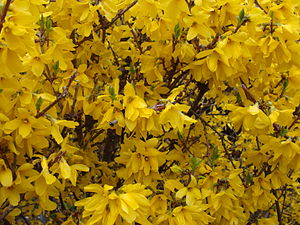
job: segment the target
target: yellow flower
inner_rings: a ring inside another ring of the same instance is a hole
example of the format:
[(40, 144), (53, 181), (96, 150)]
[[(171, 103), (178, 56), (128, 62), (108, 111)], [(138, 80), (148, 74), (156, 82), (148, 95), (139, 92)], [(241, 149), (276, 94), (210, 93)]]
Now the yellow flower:
[(201, 199), (201, 193), (199, 187), (197, 186), (197, 182), (196, 178), (192, 175), (191, 176), (191, 180), (187, 187), (184, 187), (177, 191), (176, 194), (176, 198), (183, 199), (181, 198), (186, 197), (186, 201), (185, 199), (187, 205), (194, 205), (198, 200), (198, 203)]
[(177, 104), (174, 105), (172, 104), (167, 105), (165, 109), (160, 113), (160, 117), (159, 121), (163, 124), (170, 123), (173, 128), (178, 129), (181, 133), (182, 129), (183, 131), (184, 125), (188, 125), (196, 122), (197, 121), (189, 117), (182, 113), (188, 111), (190, 107), (186, 105), (181, 105), (177, 103)]
[[(121, 177), (125, 176), (126, 180), (131, 177), (135, 177), (139, 181), (143, 180), (149, 176), (150, 177), (157, 173), (158, 176), (158, 169), (160, 165), (164, 162), (164, 155), (166, 155), (155, 148), (158, 143), (157, 139), (153, 138), (146, 141), (146, 142), (136, 139), (130, 140), (126, 140), (123, 146), (119, 157), (116, 158), (115, 161), (126, 166), (122, 168), (116, 173)], [(138, 175), (137, 177), (134, 175)]]
[(27, 109), (23, 108), (18, 108), (18, 116), (17, 118), (12, 120), (5, 123), (4, 128), (5, 133), (9, 134), (16, 130), (18, 130), (18, 133), (24, 138), (28, 137), (31, 133), (32, 132), (32, 128), (37, 127), (39, 127), (38, 120), (32, 116), (32, 112), (31, 114)]
[(11, 170), (8, 168), (7, 167), (3, 159), (0, 159), (0, 183), (5, 187), (11, 186), (13, 183), (13, 179)]
[[(75, 206), (84, 206), (83, 218), (89, 217), (86, 224), (90, 225), (95, 224), (103, 224), (112, 225), (121, 218), (129, 223), (137, 222), (141, 224), (152, 225), (146, 218), (150, 205), (150, 201), (145, 197), (151, 194), (151, 191), (147, 190), (144, 185), (138, 184), (124, 185), (120, 190), (114, 191), (112, 186), (106, 185), (102, 186), (97, 184), (92, 184), (85, 187), (84, 190), (87, 192), (94, 192), (95, 194), (91, 197), (86, 198), (76, 202)], [(116, 224), (120, 224), (118, 221)]]
[(174, 208), (171, 214), (170, 215), (166, 215), (166, 214), (158, 216), (158, 217), (154, 224), (156, 225), (161, 224), (168, 225), (166, 224), (179, 225), (202, 225), (211, 223), (214, 219), (213, 217), (207, 214), (204, 210), (206, 210), (208, 206), (204, 205), (200, 205), (202, 206), (181, 206)]
[(123, 105), (125, 109), (125, 123), (129, 130), (132, 131), (136, 126), (138, 117), (149, 118), (154, 112), (155, 111), (147, 107), (147, 105), (143, 99), (135, 94), (135, 91), (133, 85), (129, 83), (127, 83), (124, 89)]
[(6, 187), (2, 187), (0, 190), (0, 204), (4, 203), (7, 198), (9, 202), (9, 203), (14, 206), (17, 206), (20, 200), (20, 195), (21, 193), (25, 193), (27, 190), (22, 187), (22, 185), (12, 185), (14, 186)]
[(271, 126), (271, 119), (260, 109), (259, 108), (258, 103), (255, 104), (248, 107), (243, 107), (229, 106), (228, 109), (232, 110), (231, 115), (230, 114), (234, 127), (238, 130), (242, 127), (247, 132), (258, 134), (264, 134), (269, 131), (269, 130)]

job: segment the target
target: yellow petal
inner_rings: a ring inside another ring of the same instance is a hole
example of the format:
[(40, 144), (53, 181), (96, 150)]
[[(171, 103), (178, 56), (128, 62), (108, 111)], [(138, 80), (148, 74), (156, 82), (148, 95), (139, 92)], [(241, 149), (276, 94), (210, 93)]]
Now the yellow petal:
[(68, 127), (69, 128), (74, 128), (80, 124), (78, 122), (63, 120), (59, 120), (54, 123), (56, 124)]
[(119, 211), (118, 206), (117, 206), (115, 201), (111, 201), (109, 204), (109, 210), (110, 208), (109, 212), (110, 211), (108, 215), (107, 216), (107, 223), (105, 224), (109, 225), (113, 225), (115, 222), (119, 214)]
[(7, 187), (12, 185), (13, 181), (12, 173), (10, 169), (6, 168), (5, 169), (0, 171), (0, 181), (3, 186)]
[(4, 132), (8, 134), (12, 132), (18, 128), (21, 124), (21, 120), (19, 119), (15, 119), (13, 120), (12, 120), (6, 123), (5, 124), (3, 128), (4, 128)]
[(56, 181), (56, 177), (51, 174), (47, 173), (48, 172), (44, 172), (43, 175), (47, 184), (49, 185), (52, 184)]
[(185, 187), (181, 189), (176, 193), (176, 198), (179, 198), (180, 199), (184, 197), (187, 193), (187, 188)]
[(250, 106), (247, 111), (252, 115), (255, 115), (259, 113), (259, 111), (258, 104), (257, 104)]
[(16, 206), (17, 206), (20, 200), (20, 194), (15, 191), (17, 190), (11, 190), (13, 191), (8, 191), (7, 193), (7, 197), (11, 205)]
[(41, 76), (43, 72), (44, 68), (44, 64), (42, 62), (35, 60), (33, 60), (32, 65), (32, 70), (33, 74), (37, 76)]
[(85, 165), (81, 164), (73, 164), (71, 167), (77, 170), (87, 172), (89, 171), (89, 167)]
[(139, 207), (138, 203), (135, 200), (131, 195), (130, 193), (128, 193), (120, 195), (120, 198), (129, 206), (134, 210), (138, 209)]
[(29, 123), (21, 123), (20, 127), (19, 128), (19, 134), (24, 138), (28, 136), (31, 132), (31, 124)]
[(63, 139), (63, 138), (59, 130), (59, 129), (58, 125), (54, 124), (51, 129), (51, 134), (52, 136), (58, 144), (62, 143)]
[(59, 164), (60, 169), (61, 173), (60, 173), (63, 178), (66, 179), (71, 177), (71, 169), (67, 162), (65, 160), (61, 160)]
[(217, 70), (218, 58), (218, 54), (214, 52), (214, 53), (211, 54), (207, 59), (207, 65), (210, 71), (215, 72)]
[(95, 193), (99, 192), (103, 190), (102, 186), (98, 184), (91, 184), (84, 187), (84, 189), (85, 192), (97, 192)]
[(37, 180), (36, 180), (34, 185), (36, 194), (40, 196), (44, 194), (47, 190), (47, 185), (45, 181), (41, 175)]

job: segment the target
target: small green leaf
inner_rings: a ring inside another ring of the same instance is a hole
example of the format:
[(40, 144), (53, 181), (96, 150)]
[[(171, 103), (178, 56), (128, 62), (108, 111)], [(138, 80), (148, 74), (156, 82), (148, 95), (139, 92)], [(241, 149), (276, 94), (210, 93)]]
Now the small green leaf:
[(109, 88), (109, 92), (110, 96), (114, 101), (116, 98), (116, 96), (113, 86), (110, 85)]
[(36, 110), (39, 111), (40, 111), (40, 108), (43, 102), (43, 99), (40, 97), (39, 97), (36, 103)]
[(59, 67), (59, 61), (57, 61), (52, 65), (55, 75), (57, 75), (58, 74), (60, 70)]
[(46, 31), (48, 32), (52, 31), (52, 27), (53, 29), (52, 25), (53, 25), (52, 21), (50, 17), (47, 17), (45, 25), (46, 25)]
[(213, 145), (213, 149), (212, 160), (213, 162), (218, 159), (220, 155), (219, 156), (219, 151), (216, 145)]
[(202, 161), (198, 158), (193, 156), (192, 158), (191, 156), (191, 163), (192, 171), (195, 171), (200, 164), (201, 162)]
[(286, 88), (287, 88), (289, 83), (288, 79), (285, 79), (283, 83), (283, 89), (286, 90)]
[(252, 176), (250, 172), (248, 172), (245, 178), (245, 182), (248, 186), (249, 185), (252, 183)]
[(239, 14), (239, 21), (243, 21), (243, 20), (245, 16), (245, 14), (244, 9), (242, 9)]
[(179, 23), (177, 23), (174, 28), (174, 36), (176, 40), (179, 38), (181, 30)]
[(70, 204), (66, 202), (63, 202), (64, 207), (68, 210), (74, 210), (77, 208), (75, 206)]
[(238, 105), (243, 105), (242, 97), (241, 96), (239, 92), (236, 92), (235, 96), (236, 98), (236, 103), (240, 104)]
[(285, 79), (282, 84), (282, 92), (281, 90), (280, 98), (284, 96), (287, 89), (289, 83), (288, 79)]
[(183, 171), (184, 170), (177, 165), (174, 165), (170, 168), (172, 172), (177, 173), (182, 173)]
[(4, 92), (3, 91), (2, 87), (1, 89), (0, 87), (0, 93)]
[(279, 134), (282, 138), (283, 137), (288, 133), (288, 129), (287, 126), (284, 126), (283, 128), (282, 126), (279, 132)]
[(182, 142), (184, 142), (184, 138), (182, 134), (178, 131), (177, 134), (179, 138)]
[(131, 63), (130, 62), (130, 68), (129, 70), (132, 76), (133, 75), (135, 74), (135, 69), (133, 64)]
[(42, 13), (41, 18), (39, 22), (40, 28), (43, 29), (44, 29), (44, 27), (45, 23), (44, 18)]
[(250, 18), (246, 16), (245, 13), (244, 9), (243, 8), (240, 12), (238, 18), (237, 16), (238, 26), (240, 26), (246, 21)]

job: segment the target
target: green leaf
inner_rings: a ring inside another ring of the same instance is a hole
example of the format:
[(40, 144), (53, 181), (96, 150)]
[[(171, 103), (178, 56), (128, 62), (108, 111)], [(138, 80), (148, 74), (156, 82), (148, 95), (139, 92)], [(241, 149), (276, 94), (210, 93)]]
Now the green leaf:
[(41, 18), (39, 22), (40, 28), (43, 29), (44, 29), (44, 27), (45, 23), (44, 18), (42, 13)]
[(184, 142), (184, 138), (182, 134), (178, 131), (177, 134), (179, 138), (182, 142)]
[(237, 18), (238, 22), (238, 26), (242, 25), (243, 23), (246, 19), (245, 12), (243, 8), (240, 12), (238, 17)]
[(202, 161), (198, 158), (193, 156), (192, 158), (191, 156), (191, 163), (192, 171), (195, 171), (200, 164), (201, 162)]
[(36, 110), (39, 111), (40, 111), (40, 108), (43, 102), (43, 100), (40, 96), (37, 101), (35, 107), (36, 105)]
[(248, 186), (249, 185), (252, 183), (252, 176), (250, 172), (248, 172), (245, 178), (245, 182)]
[(57, 75), (58, 74), (60, 70), (59, 67), (59, 61), (57, 61), (52, 65), (55, 75)]
[(1, 89), (0, 87), (0, 93), (4, 92), (3, 91), (2, 87)]
[(184, 170), (177, 165), (172, 165), (174, 166), (170, 167), (171, 171), (175, 173), (182, 173), (183, 171)]
[(235, 96), (236, 98), (236, 103), (240, 104), (238, 105), (243, 105), (242, 97), (241, 96), (239, 92), (236, 92)]
[(282, 92), (281, 90), (280, 98), (284, 96), (287, 89), (289, 83), (288, 79), (285, 79), (282, 84)]
[(217, 146), (215, 145), (213, 145), (213, 149), (212, 160), (213, 162), (218, 159), (220, 155), (219, 156), (219, 151)]
[(176, 40), (179, 38), (181, 30), (179, 23), (177, 23), (174, 28), (174, 36)]
[(113, 86), (110, 85), (109, 88), (109, 93), (112, 99), (115, 100), (116, 98), (115, 90), (114, 90)]
[(129, 70), (132, 76), (133, 75), (135, 74), (135, 69), (133, 64), (131, 63), (130, 62), (130, 68)]
[(289, 83), (288, 79), (285, 79), (283, 83), (283, 89), (286, 90), (288, 86)]
[(245, 15), (244, 9), (243, 8), (240, 12), (239, 16), (239, 20), (242, 21), (244, 19)]
[(279, 132), (279, 134), (282, 138), (283, 137), (288, 133), (288, 129), (287, 126), (284, 126), (283, 128), (282, 126)]
[(53, 29), (52, 25), (53, 25), (52, 21), (50, 17), (47, 17), (45, 25), (46, 25), (46, 31), (48, 32), (52, 31), (52, 27)]
[(74, 210), (77, 208), (75, 206), (70, 204), (66, 202), (63, 202), (64, 207), (68, 210)]

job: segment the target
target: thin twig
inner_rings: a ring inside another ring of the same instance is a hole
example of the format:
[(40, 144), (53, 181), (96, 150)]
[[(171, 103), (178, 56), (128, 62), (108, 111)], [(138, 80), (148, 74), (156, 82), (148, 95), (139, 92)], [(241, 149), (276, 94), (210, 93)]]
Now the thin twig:
[(68, 81), (67, 87), (66, 85), (63, 89), (63, 92), (57, 97), (55, 101), (54, 101), (43, 110), (36, 115), (35, 117), (38, 118), (44, 115), (45, 115), (45, 113), (58, 103), (60, 100), (66, 97), (69, 91), (69, 88), (71, 84), (75, 79), (77, 74), (77, 69), (70, 78), (69, 83)]
[(140, 52), (140, 54), (143, 54), (143, 50), (139, 42), (138, 37), (134, 29), (129, 22), (125, 23), (128, 25), (131, 30), (132, 36), (133, 34), (134, 41), (136, 44)]
[(241, 86), (245, 94), (247, 99), (254, 103), (258, 102), (257, 101), (254, 97), (249, 91), (245, 84), (243, 82)]
[(282, 219), (280, 207), (279, 202), (277, 199), (275, 202), (277, 214), (277, 217), (279, 225), (282, 225)]
[(266, 10), (262, 7), (258, 1), (259, 0), (254, 0), (255, 5), (259, 8), (266, 14), (268, 14)]
[(73, 117), (75, 113), (75, 106), (77, 101), (77, 97), (79, 88), (79, 83), (77, 83), (75, 87), (75, 92), (73, 98), (73, 103), (72, 103), (70, 115)]
[[(230, 143), (228, 144), (233, 144), (231, 143), (224, 138), (224, 135), (223, 135), (219, 132), (212, 126), (202, 118), (194, 111), (192, 109), (193, 114), (195, 115), (197, 119), (201, 119), (200, 120), (204, 126), (208, 126), (211, 129), (220, 137), (222, 146), (224, 148), (225, 154), (228, 158), (228, 159), (233, 167), (235, 170), (236, 168), (236, 167), (228, 150), (225, 143), (226, 142)], [(244, 182), (244, 181), (241, 176), (240, 173), (238, 176), (240, 179), (243, 184)]]
[(0, 34), (1, 32), (3, 27), (4, 21), (5, 23), (5, 18), (7, 14), (9, 7), (13, 0), (7, 0), (5, 5), (1, 14), (0, 21)]
[(17, 206), (13, 206), (12, 205), (8, 206), (8, 207), (2, 214), (1, 216), (0, 214), (0, 221), (3, 221), (6, 216), (16, 208), (17, 208)]
[(125, 8), (121, 10), (119, 10), (117, 14), (105, 27), (106, 30), (108, 28), (112, 25), (123, 15), (139, 1), (137, 0), (134, 1)]
[(295, 124), (296, 124), (300, 117), (298, 116), (296, 116), (296, 117), (292, 123), (288, 128), (289, 131)]

